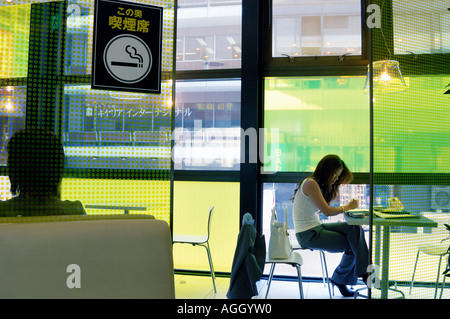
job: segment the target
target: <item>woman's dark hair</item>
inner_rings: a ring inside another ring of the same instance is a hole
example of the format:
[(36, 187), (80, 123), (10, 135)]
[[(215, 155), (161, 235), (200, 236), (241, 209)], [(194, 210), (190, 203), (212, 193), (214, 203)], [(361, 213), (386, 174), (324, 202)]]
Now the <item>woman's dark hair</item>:
[[(340, 185), (350, 183), (353, 179), (353, 175), (348, 168), (343, 160), (340, 159), (338, 155), (330, 154), (325, 156), (320, 160), (315, 169), (313, 173), (306, 178), (313, 178), (318, 184), (321, 190), (323, 196), (327, 203), (330, 203), (338, 194)], [(329, 181), (332, 176), (337, 170), (342, 168), (342, 172), (336, 182), (335, 181), (331, 186)]]
[(47, 196), (59, 196), (59, 189), (63, 174), (65, 158), (63, 146), (61, 140), (54, 133), (41, 128), (27, 128), (14, 133), (10, 139), (7, 146), (7, 170), (11, 185), (10, 191), (14, 196), (21, 192), (25, 192)]

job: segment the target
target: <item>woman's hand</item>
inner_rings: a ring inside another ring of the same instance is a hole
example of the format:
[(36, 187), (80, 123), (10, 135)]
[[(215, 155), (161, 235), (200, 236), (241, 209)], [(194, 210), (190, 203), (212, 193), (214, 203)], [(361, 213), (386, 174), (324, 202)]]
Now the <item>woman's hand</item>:
[(347, 209), (346, 210), (356, 209), (359, 205), (359, 201), (356, 199), (352, 199), (351, 202), (350, 200), (346, 206)]

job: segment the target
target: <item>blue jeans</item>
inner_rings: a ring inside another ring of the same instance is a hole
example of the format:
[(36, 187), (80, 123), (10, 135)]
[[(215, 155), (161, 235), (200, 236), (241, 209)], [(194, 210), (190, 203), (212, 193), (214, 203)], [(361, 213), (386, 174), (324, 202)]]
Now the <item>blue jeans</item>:
[(332, 275), (331, 280), (337, 284), (348, 285), (353, 285), (357, 283), (357, 278), (367, 273), (367, 269), (369, 261), (369, 256), (368, 247), (366, 243), (363, 230), (361, 226), (353, 225), (349, 225), (343, 222), (325, 223), (308, 230), (302, 232), (296, 233), (296, 237), (300, 245), (305, 248), (316, 249), (320, 249), (328, 252), (335, 253), (343, 252), (344, 253), (339, 264)]

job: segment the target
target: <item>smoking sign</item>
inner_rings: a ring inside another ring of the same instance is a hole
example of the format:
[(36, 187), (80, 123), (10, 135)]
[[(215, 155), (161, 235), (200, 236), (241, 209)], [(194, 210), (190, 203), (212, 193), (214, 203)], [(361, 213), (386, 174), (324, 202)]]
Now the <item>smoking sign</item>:
[(163, 16), (161, 7), (152, 6), (112, 0), (96, 0), (94, 20), (94, 37), (92, 89), (102, 89), (151, 93), (161, 93), (161, 68), (162, 20)]

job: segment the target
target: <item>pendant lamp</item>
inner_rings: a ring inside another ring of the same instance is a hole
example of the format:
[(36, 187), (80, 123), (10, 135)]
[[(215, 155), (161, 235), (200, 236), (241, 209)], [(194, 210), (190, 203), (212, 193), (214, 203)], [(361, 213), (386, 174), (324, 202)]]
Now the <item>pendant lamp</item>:
[[(379, 93), (384, 94), (398, 92), (405, 90), (407, 87), (406, 83), (403, 77), (399, 66), (399, 62), (395, 60), (383, 60), (379, 61), (373, 62), (373, 90), (374, 94)], [(364, 90), (365, 93), (369, 93), (370, 89), (370, 66), (369, 64)]]

